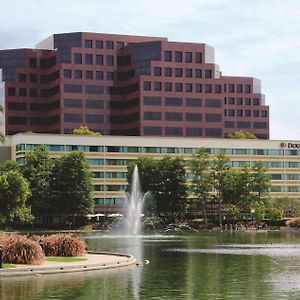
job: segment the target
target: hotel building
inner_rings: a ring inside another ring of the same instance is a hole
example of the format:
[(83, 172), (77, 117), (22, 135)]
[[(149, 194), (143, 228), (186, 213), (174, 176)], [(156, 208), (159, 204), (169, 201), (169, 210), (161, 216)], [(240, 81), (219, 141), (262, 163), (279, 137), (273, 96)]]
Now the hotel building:
[[(225, 153), (231, 160), (232, 167), (239, 168), (246, 164), (252, 164), (257, 161), (263, 161), (272, 177), (270, 195), (272, 197), (292, 197), (300, 200), (300, 141), (264, 140), (243, 140), (212, 138), (191, 138), (157, 137), (99, 136), (85, 136), (50, 134), (25, 134), (21, 133), (6, 138), (5, 144), (0, 146), (0, 161), (11, 159), (23, 164), (25, 153), (31, 150), (37, 145), (44, 144), (52, 157), (57, 157), (75, 149), (83, 151), (86, 155), (91, 169), (94, 174), (93, 182), (95, 189), (94, 196), (96, 207), (96, 212), (108, 213), (121, 211), (124, 200), (124, 193), (127, 183), (126, 176), (128, 163), (136, 159), (140, 156), (151, 156), (156, 159), (160, 159), (167, 155), (174, 157), (181, 156), (188, 162), (192, 158), (192, 154), (199, 148), (204, 148), (212, 156), (218, 153)], [(187, 174), (188, 180), (191, 175)]]
[(86, 125), (94, 131), (107, 135), (147, 136), (200, 137), (221, 138), (232, 132), (239, 130), (251, 132), (261, 139), (269, 139), (269, 107), (265, 105), (264, 96), (261, 92), (260, 80), (250, 77), (223, 76), (214, 60), (214, 49), (206, 44), (182, 42), (170, 42), (167, 38), (94, 33), (77, 32), (53, 35), (41, 42), (33, 49), (22, 49), (0, 50), (0, 102), (5, 108), (5, 116), (0, 116), (0, 130), (7, 135), (30, 131), (38, 133), (70, 133), (81, 125)]

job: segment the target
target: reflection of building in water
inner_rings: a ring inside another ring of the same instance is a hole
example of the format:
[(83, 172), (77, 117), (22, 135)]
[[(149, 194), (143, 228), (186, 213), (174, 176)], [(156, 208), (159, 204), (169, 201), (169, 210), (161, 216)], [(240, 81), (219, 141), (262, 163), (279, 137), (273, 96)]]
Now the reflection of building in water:
[(22, 164), (24, 160), (25, 153), (33, 149), (37, 145), (44, 144), (52, 157), (57, 157), (75, 149), (81, 150), (86, 153), (90, 167), (94, 174), (93, 182), (95, 189), (94, 195), (96, 207), (96, 212), (108, 213), (121, 212), (124, 202), (124, 194), (127, 184), (126, 176), (128, 163), (136, 159), (140, 156), (151, 156), (158, 160), (168, 155), (175, 157), (181, 155), (187, 162), (191, 160), (193, 153), (199, 148), (204, 148), (212, 155), (219, 153), (224, 153), (230, 157), (232, 167), (240, 168), (247, 164), (253, 165), (257, 160), (264, 163), (272, 177), (270, 193), (272, 197), (292, 197), (300, 200), (300, 142), (294, 141), (262, 140), (207, 139), (152, 137), (108, 136), (86, 136), (43, 134), (18, 134), (11, 136), (7, 136), (5, 144), (1, 145), (0, 160), (13, 159)]

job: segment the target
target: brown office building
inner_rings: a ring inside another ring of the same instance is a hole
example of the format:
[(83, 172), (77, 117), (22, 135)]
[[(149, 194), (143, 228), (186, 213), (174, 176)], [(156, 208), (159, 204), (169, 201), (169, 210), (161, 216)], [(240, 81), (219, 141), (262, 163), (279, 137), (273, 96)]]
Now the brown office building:
[(214, 62), (214, 49), (205, 44), (178, 42), (170, 42), (165, 38), (77, 32), (79, 33), (54, 34), (37, 45), (35, 49), (0, 50), (0, 102), (5, 108), (5, 120), (0, 119), (0, 123), (7, 135), (29, 131), (43, 133), (70, 133), (81, 125), (86, 125), (92, 130), (108, 135), (137, 135), (191, 137), (225, 137), (228, 133), (242, 130), (251, 132), (259, 138), (269, 139), (269, 107), (265, 105), (264, 98), (260, 88), (260, 81), (251, 77), (239, 77), (223, 76)]

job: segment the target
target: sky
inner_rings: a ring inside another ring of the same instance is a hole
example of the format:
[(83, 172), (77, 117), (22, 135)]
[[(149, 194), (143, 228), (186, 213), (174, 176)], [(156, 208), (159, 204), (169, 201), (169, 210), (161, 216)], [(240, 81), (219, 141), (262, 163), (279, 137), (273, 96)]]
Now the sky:
[(144, 0), (28, 0), (24, 1), (16, 0), (0, 0), (1, 6), (0, 49), (21, 48), (32, 48), (43, 39), (55, 33), (72, 32), (81, 31), (166, 37), (171, 41), (192, 42), (209, 44), (215, 48), (215, 63), (219, 65), (223, 75), (256, 77), (262, 81), (262, 93), (266, 95), (266, 104), (270, 106), (270, 139), (291, 139), (300, 140), (300, 103), (300, 49), (300, 0), (294, 0)]

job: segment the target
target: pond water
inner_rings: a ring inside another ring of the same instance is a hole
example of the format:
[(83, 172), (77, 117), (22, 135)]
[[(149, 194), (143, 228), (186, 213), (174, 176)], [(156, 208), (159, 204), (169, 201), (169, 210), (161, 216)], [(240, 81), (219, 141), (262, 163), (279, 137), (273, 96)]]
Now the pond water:
[(147, 259), (151, 262), (140, 267), (134, 266), (110, 270), (69, 274), (51, 275), (0, 279), (0, 299), (62, 299), (171, 299), (265, 299), (300, 299), (300, 235), (274, 232), (243, 233), (239, 232), (202, 232), (200, 233), (173, 235), (146, 235), (134, 238), (122, 235), (116, 236), (92, 233), (84, 235), (90, 250), (123, 252), (134, 254), (140, 262)]

